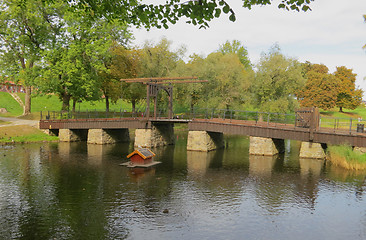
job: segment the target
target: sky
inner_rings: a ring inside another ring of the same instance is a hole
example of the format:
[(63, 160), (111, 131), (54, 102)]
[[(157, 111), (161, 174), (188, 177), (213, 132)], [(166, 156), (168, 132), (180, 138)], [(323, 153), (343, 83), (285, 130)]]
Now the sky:
[[(366, 13), (366, 0), (316, 0), (310, 4), (312, 11), (305, 12), (287, 11), (277, 7), (279, 2), (275, 0), (271, 6), (253, 6), (251, 10), (242, 7), (242, 0), (226, 0), (233, 9), (236, 15), (236, 21), (232, 22), (228, 19), (228, 15), (221, 15), (219, 19), (215, 19), (209, 23), (210, 27), (206, 29), (201, 29), (197, 26), (185, 23), (186, 19), (181, 19), (176, 25), (169, 25), (169, 29), (153, 29), (149, 30), (132, 28), (135, 40), (133, 45), (140, 46), (147, 40), (157, 43), (162, 37), (166, 37), (172, 44), (172, 49), (176, 49), (183, 45), (187, 48), (186, 59), (194, 53), (206, 56), (214, 51), (218, 50), (219, 46), (227, 41), (238, 40), (247, 48), (252, 64), (256, 64), (260, 59), (261, 53), (266, 52), (276, 43), (280, 46), (282, 53), (288, 57), (295, 58), (302, 62), (309, 61), (313, 63), (321, 63), (326, 65), (331, 72), (335, 72), (337, 66), (345, 66), (353, 70), (357, 75), (356, 85), (364, 90), (364, 99), (366, 99), (366, 65), (366, 50), (362, 49), (366, 42), (366, 24), (362, 16)], [(164, 3), (164, 0), (141, 0), (145, 3)]]

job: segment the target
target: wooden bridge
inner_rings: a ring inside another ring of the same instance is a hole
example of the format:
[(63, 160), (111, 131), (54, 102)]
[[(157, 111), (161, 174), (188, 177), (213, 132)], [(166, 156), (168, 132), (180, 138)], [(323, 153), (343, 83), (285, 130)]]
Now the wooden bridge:
[[(54, 115), (50, 114), (46, 115), (45, 119), (40, 120), (40, 128), (48, 130), (58, 135), (63, 135), (66, 130), (66, 135), (59, 138), (65, 141), (88, 140), (88, 142), (102, 144), (107, 143), (113, 138), (118, 141), (129, 139), (128, 134), (128, 129), (136, 129), (135, 146), (142, 146), (151, 147), (174, 143), (174, 132), (173, 127), (175, 123), (188, 124), (188, 132), (204, 132), (206, 137), (212, 138), (214, 147), (208, 147), (207, 151), (214, 149), (220, 146), (222, 139), (222, 134), (232, 134), (243, 135), (268, 139), (281, 140), (285, 139), (294, 140), (311, 143), (328, 144), (336, 145), (345, 144), (356, 147), (366, 147), (366, 135), (363, 131), (363, 125), (356, 123), (350, 119), (348, 125), (341, 121), (335, 119), (333, 123), (325, 123), (325, 119), (320, 118), (319, 112), (315, 107), (298, 111), (294, 114), (261, 113), (255, 112), (244, 112), (227, 110), (215, 111), (199, 111), (177, 115), (172, 118), (160, 116), (156, 116), (152, 118), (147, 117), (142, 113), (138, 113), (134, 115), (123, 112), (117, 113), (110, 113), (102, 117), (96, 113), (89, 112), (87, 116), (83, 113), (63, 114)], [(210, 145), (201, 139), (191, 139), (191, 141), (201, 142)], [(103, 134), (109, 136), (107, 140), (103, 140)], [(191, 150), (203, 150), (193, 146)], [(94, 134), (101, 140), (95, 140)], [(190, 141), (190, 134), (187, 139)]]

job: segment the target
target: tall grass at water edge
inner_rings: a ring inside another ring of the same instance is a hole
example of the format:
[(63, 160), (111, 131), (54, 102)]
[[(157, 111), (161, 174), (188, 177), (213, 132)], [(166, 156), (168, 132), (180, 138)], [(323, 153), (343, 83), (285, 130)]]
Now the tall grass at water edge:
[(333, 164), (337, 166), (339, 166), (349, 170), (365, 170), (366, 168), (366, 154), (364, 154), (358, 151), (354, 151), (351, 146), (343, 145), (339, 145), (341, 146), (328, 146), (327, 153), (327, 159)]

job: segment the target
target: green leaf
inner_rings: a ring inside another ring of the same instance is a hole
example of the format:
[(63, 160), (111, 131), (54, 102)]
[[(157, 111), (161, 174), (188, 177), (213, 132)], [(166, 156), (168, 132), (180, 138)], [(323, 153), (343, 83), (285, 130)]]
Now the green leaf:
[(235, 14), (231, 14), (229, 17), (229, 20), (233, 22), (237, 19), (236, 18)]
[(230, 8), (228, 5), (224, 6), (223, 11), (223, 12), (227, 14), (230, 10)]
[(215, 17), (218, 18), (221, 14), (221, 9), (217, 8), (216, 10), (215, 8)]
[(282, 3), (278, 5), (278, 8), (285, 8), (286, 7), (285, 4)]

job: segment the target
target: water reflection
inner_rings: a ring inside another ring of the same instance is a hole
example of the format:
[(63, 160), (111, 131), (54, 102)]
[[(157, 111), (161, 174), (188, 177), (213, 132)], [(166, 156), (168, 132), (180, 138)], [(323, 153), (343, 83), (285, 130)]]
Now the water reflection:
[(120, 144), (104, 146), (82, 143), (62, 143), (21, 145), (1, 147), (0, 164), (0, 239), (171, 239), (179, 238), (184, 239), (210, 238), (217, 239), (306, 239), (310, 238), (349, 239), (365, 239), (366, 205), (365, 193), (366, 187), (364, 173), (353, 173), (342, 171), (320, 160), (300, 159), (293, 154), (297, 151), (296, 143), (286, 144), (286, 154), (275, 157), (248, 156), (248, 147), (246, 138), (226, 138), (229, 143), (227, 149), (205, 153), (185, 151), (185, 142), (178, 139), (176, 146), (152, 149), (156, 156), (154, 160), (163, 162), (151, 169), (129, 169), (119, 165), (133, 149), (132, 144)]
[(275, 165), (276, 161), (279, 157), (278, 155), (272, 156), (249, 155), (249, 171), (251, 175), (258, 176), (271, 176), (273, 169)]
[(203, 175), (206, 173), (209, 166), (216, 153), (216, 151), (205, 152), (193, 151), (188, 151), (187, 154), (187, 166), (188, 174), (193, 175)]
[(306, 176), (310, 175), (315, 178), (319, 178), (325, 164), (325, 160), (323, 159), (312, 159), (300, 158), (299, 160), (301, 172), (301, 175), (304, 177), (308, 177)]
[(145, 181), (150, 179), (151, 177), (155, 176), (155, 167), (146, 168), (142, 168), (137, 167), (133, 168), (130, 168), (128, 172), (131, 181), (137, 183), (141, 183), (141, 181)]
[(88, 163), (94, 165), (98, 165), (102, 164), (103, 159), (108, 159), (108, 157), (110, 153), (115, 148), (116, 144), (106, 144), (102, 145), (96, 144), (87, 144), (87, 151), (88, 159)]

